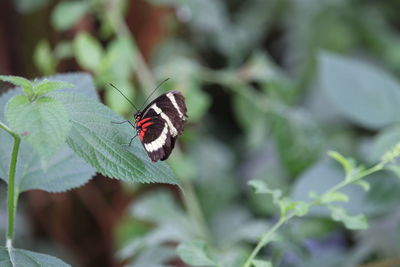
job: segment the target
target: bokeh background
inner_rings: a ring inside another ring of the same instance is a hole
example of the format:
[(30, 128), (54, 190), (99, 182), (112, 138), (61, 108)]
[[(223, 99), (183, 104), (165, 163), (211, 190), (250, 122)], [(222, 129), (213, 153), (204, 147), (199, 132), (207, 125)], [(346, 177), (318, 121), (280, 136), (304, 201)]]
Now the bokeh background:
[[(382, 99), (389, 84), (399, 91), (400, 61), (400, 0), (181, 0), (89, 0), (85, 1), (47, 0), (1, 0), (0, 5), (0, 73), (4, 75), (19, 75), (30, 79), (65, 72), (85, 71), (92, 74), (103, 102), (119, 114), (132, 119), (133, 108), (107, 83), (112, 82), (139, 106), (161, 80), (170, 78), (160, 91), (171, 89), (179, 90), (186, 96), (190, 119), (179, 146), (168, 161), (181, 181), (186, 195), (175, 186), (127, 184), (98, 175), (82, 187), (68, 192), (53, 194), (40, 191), (31, 191), (23, 194), (17, 214), (16, 241), (19, 247), (57, 256), (74, 266), (143, 266), (187, 266), (176, 256), (175, 247), (181, 241), (202, 238), (209, 242), (227, 266), (235, 266), (246, 257), (268, 225), (276, 221), (279, 212), (269, 196), (256, 196), (247, 184), (250, 179), (261, 179), (296, 199), (306, 199), (309, 191), (320, 191), (344, 177), (340, 167), (326, 156), (327, 150), (335, 150), (368, 166), (378, 161), (383, 152), (400, 139), (399, 114), (385, 108), (391, 105), (400, 108), (400, 104), (389, 97)], [(369, 220), (370, 229), (362, 231), (347, 231), (342, 224), (331, 221), (326, 211), (316, 208), (305, 218), (293, 220), (280, 231), (275, 242), (262, 251), (260, 257), (271, 258), (275, 266), (400, 266), (400, 182), (393, 172), (382, 172), (368, 178), (372, 188), (367, 192), (355, 186), (345, 189), (352, 200), (343, 204), (351, 214), (365, 213)], [(4, 243), (5, 215), (5, 185), (0, 183), (0, 241)], [(6, 91), (6, 84), (2, 83), (0, 89)]]

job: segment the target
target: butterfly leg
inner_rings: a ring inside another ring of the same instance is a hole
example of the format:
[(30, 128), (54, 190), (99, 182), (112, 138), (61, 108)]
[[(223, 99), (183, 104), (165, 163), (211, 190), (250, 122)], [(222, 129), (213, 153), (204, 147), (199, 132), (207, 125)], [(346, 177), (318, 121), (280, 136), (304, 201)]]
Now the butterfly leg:
[(130, 147), (132, 142), (138, 135), (138, 133), (136, 133), (135, 136), (132, 137), (129, 143), (129, 145)]
[(116, 124), (122, 124), (128, 122), (132, 127), (136, 129), (136, 127), (131, 121), (127, 120), (120, 122), (111, 121), (111, 123)]
[(126, 121), (119, 122), (111, 121), (111, 123), (116, 124), (122, 124), (128, 122), (128, 120), (124, 120)]

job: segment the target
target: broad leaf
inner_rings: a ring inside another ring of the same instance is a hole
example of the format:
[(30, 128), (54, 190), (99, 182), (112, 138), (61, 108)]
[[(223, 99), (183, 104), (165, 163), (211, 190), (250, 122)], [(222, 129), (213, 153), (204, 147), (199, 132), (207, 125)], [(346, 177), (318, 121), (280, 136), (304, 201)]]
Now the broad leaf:
[[(60, 150), (55, 153), (48, 163), (46, 172), (40, 168), (40, 158), (35, 151), (33, 151), (31, 146), (23, 141), (20, 146), (20, 150), (17, 162), (16, 179), (16, 186), (20, 192), (32, 189), (39, 189), (50, 192), (62, 192), (80, 186), (85, 183), (95, 174), (95, 170), (82, 159), (75, 154), (66, 144), (62, 146)], [(12, 137), (3, 131), (0, 131), (0, 178), (7, 182), (9, 164), (12, 147)], [(4, 107), (6, 102), (12, 97), (21, 93), (20, 87), (10, 91), (0, 96), (0, 107)], [(0, 108), (0, 120), (4, 121), (4, 110)], [(86, 75), (81, 75), (83, 80)]]
[(53, 12), (51, 18), (52, 24), (56, 30), (66, 30), (73, 26), (90, 8), (89, 2), (83, 1), (64, 1), (58, 3)]
[(62, 92), (77, 93), (90, 97), (99, 101), (99, 98), (92, 78), (90, 74), (82, 72), (76, 72), (72, 73), (68, 73), (58, 74), (48, 77), (45, 78), (52, 81), (60, 81), (73, 84), (76, 86), (72, 88), (62, 89), (58, 90), (58, 92)]
[(37, 44), (34, 51), (33, 58), (35, 65), (42, 74), (48, 75), (54, 73), (55, 71), (56, 66), (57, 62), (56, 58), (53, 56), (49, 41), (45, 39), (41, 39)]
[[(32, 189), (40, 189), (49, 192), (63, 192), (80, 186), (84, 184), (95, 174), (95, 170), (80, 158), (66, 145), (56, 152), (48, 163), (45, 171), (41, 167), (40, 157), (33, 151), (31, 147), (25, 144), (21, 144), (17, 163), (16, 180), (16, 186), (19, 192), (26, 191)], [(8, 167), (12, 146), (12, 139), (6, 132), (0, 132), (0, 177), (7, 182)]]
[(170, 247), (164, 246), (166, 247), (158, 246), (154, 246), (152, 247), (144, 250), (138, 257), (134, 259), (134, 263), (128, 266), (135, 267), (162, 267), (171, 266), (166, 264), (176, 258), (176, 253), (174, 249)]
[(92, 71), (96, 71), (101, 65), (100, 62), (103, 55), (103, 50), (99, 42), (93, 37), (87, 33), (81, 31), (74, 40), (74, 46), (75, 56), (79, 64), (84, 68)]
[(206, 244), (204, 241), (196, 240), (192, 241), (186, 241), (180, 244), (177, 249), (178, 254), (180, 257), (184, 262), (193, 266), (213, 266), (217, 265), (217, 264), (207, 249)]
[(29, 97), (33, 96), (33, 90), (32, 85), (30, 81), (22, 77), (14, 76), (8, 76), (0, 75), (0, 80), (11, 83), (16, 86), (21, 86), (25, 94)]
[(5, 267), (35, 267), (39, 266), (54, 267), (66, 267), (71, 266), (57, 258), (49, 255), (43, 254), (21, 249), (12, 248), (8, 249), (4, 247), (0, 247), (0, 266)]
[(382, 70), (372, 65), (330, 53), (322, 53), (320, 56), (320, 81), (331, 102), (336, 105), (341, 112), (349, 119), (356, 123), (371, 129), (377, 129), (400, 121), (400, 112), (398, 107), (400, 106), (400, 84), (395, 78)]
[(374, 138), (370, 153), (369, 152), (368, 160), (375, 163), (380, 161), (383, 155), (397, 144), (400, 142), (400, 128), (399, 126), (395, 126), (383, 130)]
[(80, 156), (104, 175), (127, 181), (146, 183), (157, 182), (164, 183), (177, 184), (177, 181), (169, 167), (163, 162), (151, 163), (141, 144), (137, 137), (133, 142), (131, 147), (127, 145), (135, 132), (129, 124), (113, 124), (112, 122), (120, 121), (124, 120), (115, 114), (108, 108), (95, 100), (78, 94), (74, 94), (54, 92), (52, 95), (56, 100), (63, 104), (68, 111), (71, 123), (71, 130), (67, 140), (68, 145)]
[(32, 145), (42, 158), (42, 162), (47, 162), (50, 158), (61, 146), (65, 142), (70, 126), (68, 118), (68, 114), (62, 104), (51, 98), (47, 97), (42, 97), (31, 103), (26, 96), (15, 96), (9, 100), (6, 106), (5, 115), (11, 129), (22, 136), (22, 140)]
[(34, 91), (36, 95), (40, 96), (50, 92), (57, 89), (68, 88), (76, 87), (73, 84), (59, 81), (50, 81), (46, 79), (43, 79), (35, 88), (34, 86)]
[(310, 114), (299, 109), (286, 113), (285, 117), (277, 117), (274, 131), (274, 135), (281, 161), (289, 172), (294, 176), (301, 173), (319, 158), (321, 152), (323, 147), (323, 138), (321, 130)]
[(104, 80), (107, 79), (111, 79), (115, 84), (115, 80), (129, 80), (131, 76), (135, 66), (136, 58), (136, 49), (133, 42), (129, 38), (125, 37), (119, 37), (111, 42), (107, 47), (107, 50), (105, 55), (100, 66), (101, 72), (105, 77), (100, 77), (101, 80), (105, 82), (110, 82), (110, 80)]

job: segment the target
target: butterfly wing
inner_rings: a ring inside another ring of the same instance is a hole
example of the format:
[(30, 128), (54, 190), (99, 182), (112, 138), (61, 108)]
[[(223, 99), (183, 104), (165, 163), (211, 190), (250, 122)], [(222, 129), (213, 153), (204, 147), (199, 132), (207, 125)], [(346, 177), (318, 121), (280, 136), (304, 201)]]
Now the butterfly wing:
[[(141, 126), (139, 137), (148, 155), (153, 162), (155, 162), (161, 159), (165, 158), (166, 154), (165, 148), (169, 146), (171, 142), (169, 132), (168, 126), (165, 121), (161, 119), (157, 116), (147, 117), (150, 118), (144, 122)], [(144, 121), (145, 119), (141, 120)]]
[[(164, 160), (167, 159), (175, 145), (176, 138), (183, 132), (183, 128), (187, 117), (186, 113), (187, 111), (183, 95), (177, 91), (172, 91), (158, 97), (145, 108), (142, 113), (141, 120), (138, 124), (141, 128), (140, 138), (149, 156), (152, 161)], [(144, 124), (140, 122), (144, 120)]]

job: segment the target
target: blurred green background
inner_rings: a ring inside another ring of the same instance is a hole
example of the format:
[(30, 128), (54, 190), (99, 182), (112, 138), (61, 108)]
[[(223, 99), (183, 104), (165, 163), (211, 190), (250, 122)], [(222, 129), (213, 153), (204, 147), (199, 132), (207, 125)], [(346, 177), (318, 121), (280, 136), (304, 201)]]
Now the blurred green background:
[[(2, 0), (0, 4), (0, 73), (34, 78), (64, 72), (84, 71), (92, 73), (103, 102), (118, 113), (132, 119), (132, 108), (108, 83), (113, 83), (139, 106), (160, 80), (171, 78), (160, 90), (180, 90), (186, 97), (189, 121), (178, 147), (168, 161), (183, 185), (185, 196), (174, 186), (125, 184), (98, 175), (83, 187), (59, 195), (34, 190), (23, 195), (17, 217), (17, 242), (20, 247), (55, 255), (76, 266), (187, 266), (176, 255), (175, 248), (178, 242), (201, 238), (208, 242), (226, 266), (237, 266), (248, 256), (260, 236), (277, 218), (279, 212), (270, 198), (253, 194), (247, 182), (252, 179), (260, 179), (295, 199), (306, 200), (310, 191), (321, 192), (344, 177), (341, 168), (326, 156), (327, 150), (335, 150), (366, 165), (376, 163), (384, 152), (400, 140), (400, 0), (151, 0), (89, 0), (85, 1), (47, 0)], [(274, 243), (263, 250), (259, 257), (271, 259), (275, 267), (364, 266), (400, 266), (400, 181), (393, 172), (381, 172), (368, 178), (372, 188), (367, 192), (356, 186), (345, 188), (351, 199), (342, 205), (352, 214), (365, 213), (369, 221), (369, 230), (351, 232), (330, 219), (325, 209), (313, 209), (308, 217), (293, 220), (280, 231)], [(5, 185), (0, 183), (0, 233), (5, 230)]]

